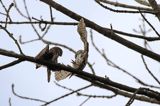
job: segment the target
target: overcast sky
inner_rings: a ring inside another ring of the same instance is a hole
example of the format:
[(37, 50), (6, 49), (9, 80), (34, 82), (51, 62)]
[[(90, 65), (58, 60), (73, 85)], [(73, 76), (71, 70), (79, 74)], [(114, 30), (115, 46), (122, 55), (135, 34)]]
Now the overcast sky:
[[(7, 106), (9, 105), (8, 101), (11, 96), (11, 100), (12, 106), (38, 106), (42, 103), (33, 101), (20, 99), (12, 94), (11, 87), (12, 83), (16, 84), (15, 85), (15, 90), (18, 94), (29, 97), (41, 99), (47, 101), (49, 101), (62, 95), (69, 92), (68, 91), (56, 86), (54, 83), (54, 73), (50, 83), (47, 82), (46, 73), (46, 69), (47, 68), (43, 67), (37, 70), (35, 68), (35, 64), (28, 62), (23, 62), (17, 65), (0, 71), (0, 106)], [(91, 20), (100, 25), (109, 28), (112, 23), (113, 28), (119, 30), (128, 32), (133, 33), (133, 29), (138, 29), (141, 23), (139, 14), (120, 14), (114, 13), (104, 9), (94, 2), (94, 0), (57, 0), (57, 2), (77, 13)], [(101, 50), (103, 48), (106, 52), (107, 56), (117, 64), (142, 80), (151, 84), (157, 84), (147, 72), (143, 64), (139, 54), (119, 44), (114, 41), (104, 37), (93, 30), (93, 34), (95, 42)], [(97, 75), (104, 77), (106, 74), (111, 80), (137, 88), (141, 87), (136, 81), (125, 74), (116, 69), (112, 68), (107, 65), (103, 59), (93, 48), (90, 42), (89, 30), (87, 27), (88, 34), (88, 38), (90, 47), (89, 56), (89, 62), (95, 63), (94, 67)], [(47, 40), (64, 44), (76, 50), (80, 50), (83, 46), (78, 34), (76, 30), (78, 28), (75, 26), (61, 26), (53, 25), (45, 38)], [(38, 0), (26, 0), (27, 2), (30, 15), (36, 18), (40, 18), (41, 15), (43, 19), (48, 20), (50, 19), (49, 10), (48, 6)], [(30, 25), (9, 25), (8, 30), (13, 33), (15, 38), (18, 40), (20, 35), (22, 36), (22, 40), (25, 41), (35, 39), (37, 38), (37, 36)], [(101, 106), (105, 105), (124, 106), (129, 99), (121, 96), (116, 97), (111, 99), (96, 99), (92, 98), (83, 106)], [(50, 106), (62, 106), (66, 105), (71, 106), (77, 106), (81, 104), (87, 97), (78, 97), (74, 94), (51, 104)], [(35, 56), (45, 45), (40, 41), (36, 41), (28, 44), (21, 45), (23, 52), (27, 55), (31, 56)], [(7, 50), (16, 51), (14, 52), (19, 53), (16, 46), (12, 40), (4, 31), (0, 31), (0, 48)], [(66, 79), (62, 81), (58, 82), (59, 83), (70, 88), (77, 89), (84, 86), (89, 85), (89, 83), (73, 76), (71, 79)], [(110, 95), (113, 93), (96, 87), (93, 87), (81, 92), (96, 95)], [(64, 52), (63, 56), (59, 60), (60, 63), (71, 64), (71, 60), (74, 59), (74, 54), (67, 50), (62, 48)], [(151, 70), (160, 78), (160, 70), (159, 63), (148, 58), (145, 58), (149, 61), (148, 63)], [(53, 13), (56, 21), (71, 22), (77, 22), (73, 20), (59, 12), (53, 9)], [(14, 8), (11, 12), (12, 21), (21, 21), (26, 20), (18, 14)], [(131, 106), (157, 106), (152, 104), (138, 101), (135, 101)], [(147, 15), (149, 19), (155, 27), (158, 27), (159, 23), (155, 16)], [(0, 55), (0, 65), (7, 63), (15, 59), (5, 57)], [(17, 0), (17, 4), (23, 13), (26, 14), (22, 0)], [(143, 41), (132, 38), (127, 37), (125, 38), (143, 46)], [(159, 53), (160, 47), (154, 45), (159, 45), (157, 43), (150, 43), (152, 47), (155, 52)], [(132, 5), (139, 5), (133, 0), (128, 1), (124, 0), (117, 0), (120, 2), (126, 3)], [(2, 0), (7, 6), (11, 1), (6, 1)], [(0, 17), (0, 21), (5, 20), (5, 17)], [(84, 71), (90, 72), (87, 66)], [(0, 6), (0, 12), (3, 12), (1, 4)], [(155, 34), (152, 32), (148, 34), (151, 35)], [(146, 25), (148, 29), (149, 27)]]

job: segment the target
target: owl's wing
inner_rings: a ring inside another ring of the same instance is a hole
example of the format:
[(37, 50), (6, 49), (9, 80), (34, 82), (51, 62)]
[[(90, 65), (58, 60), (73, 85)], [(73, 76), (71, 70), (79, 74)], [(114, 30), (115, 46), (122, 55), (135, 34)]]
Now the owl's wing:
[[(43, 59), (45, 54), (49, 52), (49, 45), (48, 45), (43, 49), (41, 50), (35, 58), (38, 59)], [(40, 64), (36, 64), (36, 69), (40, 67), (41, 65)]]
[(59, 57), (56, 53), (54, 54), (53, 55), (52, 60), (51, 58), (52, 63), (58, 63), (58, 57)]
[(70, 75), (71, 75), (71, 73), (63, 70), (59, 70), (61, 71), (56, 71), (55, 73), (55, 77), (56, 81), (58, 81), (62, 80), (66, 78)]

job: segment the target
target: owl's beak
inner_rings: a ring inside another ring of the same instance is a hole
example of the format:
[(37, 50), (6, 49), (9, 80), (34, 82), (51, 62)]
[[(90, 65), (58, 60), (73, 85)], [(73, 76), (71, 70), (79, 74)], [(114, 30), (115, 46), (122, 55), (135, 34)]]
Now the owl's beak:
[(62, 53), (59, 53), (59, 56), (62, 56)]

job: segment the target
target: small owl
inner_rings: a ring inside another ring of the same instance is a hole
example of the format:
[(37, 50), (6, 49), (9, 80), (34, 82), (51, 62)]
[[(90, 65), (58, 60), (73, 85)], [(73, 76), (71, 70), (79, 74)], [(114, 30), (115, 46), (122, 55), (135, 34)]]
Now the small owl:
[(75, 57), (75, 61), (72, 61), (73, 65), (74, 68), (78, 69), (83, 70), (85, 66), (87, 61), (86, 56), (86, 54), (84, 50), (79, 50), (78, 52), (77, 50)]
[[(83, 70), (86, 64), (87, 60), (85, 56), (86, 55), (84, 51), (82, 50), (80, 50), (76, 52), (75, 57), (75, 61), (72, 61), (73, 65), (74, 68), (77, 69)], [(58, 81), (62, 80), (68, 77), (69, 76), (70, 76), (69, 79), (73, 74), (72, 73), (64, 70), (59, 70), (61, 71), (56, 71), (55, 74), (55, 79)]]
[[(61, 48), (57, 47), (53, 47), (50, 49), (49, 50), (49, 45), (47, 45), (35, 58), (39, 59), (43, 59), (47, 61), (49, 61), (53, 63), (58, 63), (58, 58), (60, 55), (61, 57), (63, 52)], [(48, 82), (50, 82), (51, 72), (52, 71), (48, 68), (47, 67), (47, 72)], [(40, 67), (42, 66), (40, 64), (36, 64), (36, 69)]]

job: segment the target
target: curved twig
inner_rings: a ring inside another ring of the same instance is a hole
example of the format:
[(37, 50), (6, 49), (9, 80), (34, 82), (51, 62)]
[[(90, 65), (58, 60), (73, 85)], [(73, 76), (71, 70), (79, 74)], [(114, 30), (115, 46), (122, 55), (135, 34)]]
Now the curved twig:
[(46, 103), (46, 101), (38, 99), (28, 97), (22, 96), (16, 93), (14, 89), (14, 84), (12, 84), (12, 93), (16, 96), (22, 99), (30, 100), (39, 102)]

